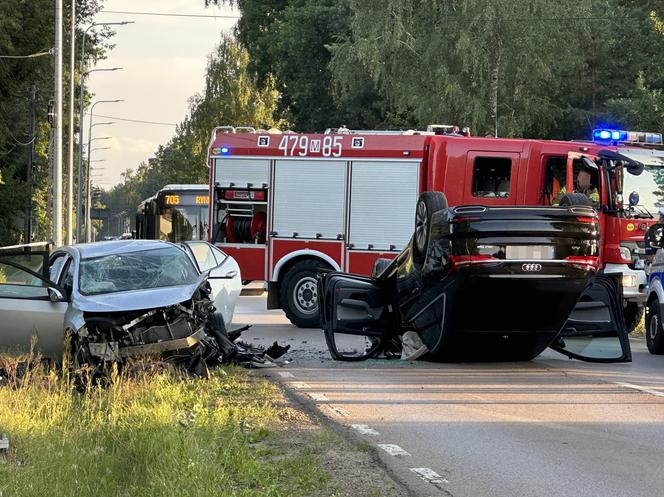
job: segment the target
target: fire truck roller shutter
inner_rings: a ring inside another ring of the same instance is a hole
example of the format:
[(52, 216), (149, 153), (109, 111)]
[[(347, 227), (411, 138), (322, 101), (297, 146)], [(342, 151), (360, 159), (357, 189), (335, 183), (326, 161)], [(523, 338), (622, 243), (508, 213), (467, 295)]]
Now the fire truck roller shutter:
[(344, 233), (346, 164), (344, 161), (333, 161), (298, 159), (294, 160), (278, 160), (275, 165), (273, 197), (274, 201), (273, 222), (273, 230), (278, 238), (324, 239), (335, 240)]
[(246, 188), (248, 184), (252, 184), (252, 188), (261, 188), (268, 183), (269, 159), (219, 158), (215, 159), (215, 183), (224, 188), (235, 186), (241, 188)]
[(419, 161), (356, 161), (352, 163), (350, 221), (349, 243), (356, 249), (365, 250), (371, 246), (371, 250), (402, 250), (410, 239), (418, 194), (419, 176)]

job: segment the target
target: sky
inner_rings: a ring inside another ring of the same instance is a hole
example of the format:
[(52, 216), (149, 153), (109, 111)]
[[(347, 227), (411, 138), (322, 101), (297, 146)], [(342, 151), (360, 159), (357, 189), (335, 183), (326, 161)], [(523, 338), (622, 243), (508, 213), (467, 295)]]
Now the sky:
[[(92, 138), (112, 137), (108, 139), (93, 140), (92, 151), (93, 183), (107, 189), (121, 181), (120, 174), (129, 168), (133, 169), (152, 156), (160, 144), (166, 144), (175, 132), (175, 124), (181, 122), (187, 114), (189, 98), (203, 90), (207, 57), (219, 41), (222, 32), (230, 33), (237, 19), (171, 17), (113, 13), (98, 13), (94, 22), (134, 21), (135, 24), (113, 27), (116, 33), (110, 42), (116, 45), (94, 68), (122, 67), (123, 70), (91, 72), (86, 86), (93, 95), (92, 101), (121, 99), (120, 103), (99, 103), (94, 109), (93, 124), (115, 121), (112, 125), (92, 126)], [(212, 15), (238, 15), (235, 9), (214, 7), (204, 8), (204, 0), (104, 0), (104, 11), (144, 12)], [(173, 124), (161, 125), (135, 123), (100, 116)], [(84, 138), (87, 145), (89, 120), (86, 114)]]

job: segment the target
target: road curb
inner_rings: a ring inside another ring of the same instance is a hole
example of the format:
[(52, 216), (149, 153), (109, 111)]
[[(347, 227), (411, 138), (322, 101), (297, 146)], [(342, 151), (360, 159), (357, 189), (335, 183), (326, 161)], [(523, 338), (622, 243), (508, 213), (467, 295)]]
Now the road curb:
[(265, 372), (264, 377), (275, 382), (288, 400), (297, 408), (309, 415), (319, 423), (325, 426), (356, 449), (367, 452), (372, 463), (381, 469), (404, 494), (413, 497), (422, 497), (410, 488), (404, 479), (402, 478), (386, 464), (383, 454), (379, 448), (372, 444), (366, 444), (366, 439), (356, 432), (349, 426), (327, 415), (318, 407), (315, 399), (293, 388), (289, 388), (285, 381), (273, 371)]

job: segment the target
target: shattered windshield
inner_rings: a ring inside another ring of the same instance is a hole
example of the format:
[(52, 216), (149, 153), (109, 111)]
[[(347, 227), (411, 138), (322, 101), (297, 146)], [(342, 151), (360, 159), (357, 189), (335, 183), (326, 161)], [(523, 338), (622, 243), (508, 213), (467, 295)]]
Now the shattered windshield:
[(95, 258), (83, 259), (80, 265), (79, 289), (82, 294), (90, 295), (174, 286), (188, 285), (196, 282), (199, 275), (188, 256), (181, 250), (175, 247), (164, 248), (119, 254)]

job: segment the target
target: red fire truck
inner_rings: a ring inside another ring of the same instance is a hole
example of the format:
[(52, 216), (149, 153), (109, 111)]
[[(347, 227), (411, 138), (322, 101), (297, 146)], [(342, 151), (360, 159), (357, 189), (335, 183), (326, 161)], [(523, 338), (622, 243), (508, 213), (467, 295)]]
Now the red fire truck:
[[(643, 269), (645, 232), (657, 215), (663, 162), (649, 146), (661, 143), (661, 135), (597, 129), (594, 142), (577, 142), (469, 137), (458, 133), (458, 128), (439, 126), (424, 132), (385, 132), (340, 130), (323, 134), (275, 133), (247, 128), (220, 127), (214, 130), (209, 149), (210, 185), (210, 239), (239, 262), (245, 280), (265, 280), (268, 285), (268, 308), (282, 308), (293, 324), (304, 327), (318, 324), (316, 273), (322, 270), (338, 270), (369, 275), (377, 258), (393, 258), (403, 249), (412, 233), (418, 195), (424, 191), (444, 191), (450, 205), (477, 204), (492, 206), (527, 205), (553, 205), (562, 190), (574, 192), (579, 169), (589, 171), (593, 190), (598, 192), (602, 237), (600, 265), (605, 272), (622, 272), (626, 319), (631, 328), (639, 321), (645, 296), (646, 279)], [(643, 173), (630, 158), (635, 155), (646, 165)], [(623, 204), (623, 195), (631, 199)]]

